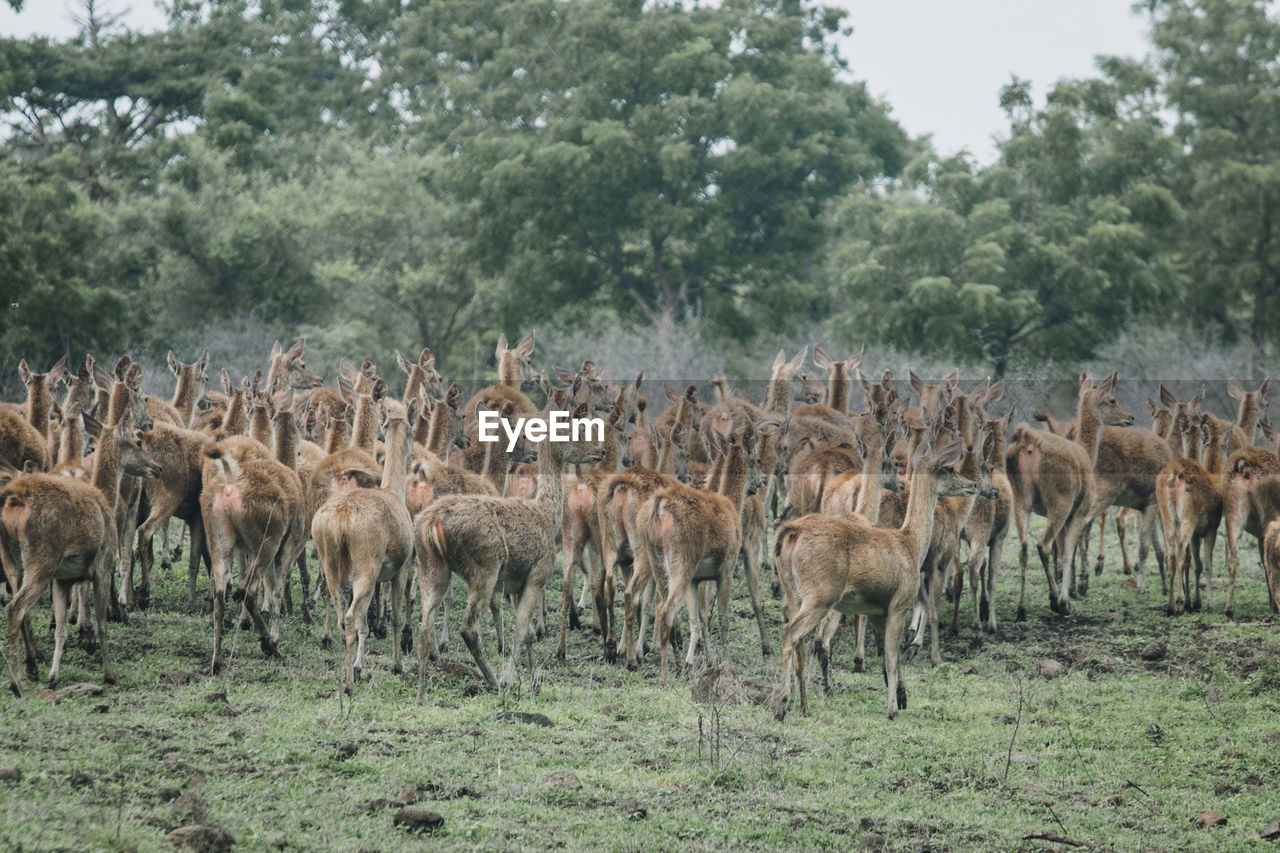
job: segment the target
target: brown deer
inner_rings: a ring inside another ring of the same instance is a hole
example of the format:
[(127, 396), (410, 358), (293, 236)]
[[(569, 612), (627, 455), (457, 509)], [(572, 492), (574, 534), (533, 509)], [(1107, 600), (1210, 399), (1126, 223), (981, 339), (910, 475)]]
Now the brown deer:
[(280, 616), (284, 569), (295, 558), (298, 544), (305, 541), (305, 510), (302, 486), (296, 471), (249, 448), (257, 442), (228, 437), (206, 448), (200, 497), (200, 511), (211, 560), (211, 584), (213, 591), (214, 635), (213, 673), (221, 672), (225, 664), (222, 647), (223, 620), (233, 557), (239, 556), (244, 566), (245, 605), (258, 633), (264, 655), (276, 658), (281, 637)]
[(824, 396), (821, 403), (796, 407), (791, 413), (797, 417), (818, 417), (832, 419), (847, 415), (849, 411), (849, 387), (854, 371), (861, 362), (865, 349), (865, 343), (853, 354), (841, 362), (833, 362), (821, 345), (815, 345), (813, 358), (815, 365), (826, 372), (827, 380)]
[(269, 394), (283, 391), (286, 387), (299, 391), (306, 391), (322, 384), (323, 379), (309, 370), (303, 358), (304, 340), (300, 339), (285, 352), (278, 340), (274, 342), (269, 358), (269, 364), (265, 387)]
[[(881, 405), (877, 406), (873, 416), (859, 418), (859, 441), (863, 459), (863, 473), (847, 475), (847, 479), (836, 483), (823, 507), (824, 514), (840, 517), (852, 513), (874, 525), (879, 523), (882, 498), (885, 490), (894, 493), (902, 492), (905, 486), (892, 459), (886, 451), (895, 441), (899, 417), (896, 409), (892, 411)], [(829, 669), (834, 638), (843, 616), (833, 609), (820, 623), (814, 645), (821, 669), (824, 691), (828, 695), (832, 692)], [(856, 637), (854, 672), (864, 672), (866, 616), (860, 614), (854, 617), (854, 629)], [(794, 614), (794, 602), (788, 601), (784, 603), (784, 614), (787, 619)], [(784, 584), (780, 584), (784, 594), (789, 588)]]
[(495, 352), (499, 375), (499, 382), (478, 391), (464, 406), (463, 415), (469, 434), (475, 437), (478, 409), (501, 410), (504, 402), (512, 402), (516, 415), (537, 415), (538, 409), (520, 389), (524, 382), (535, 379), (531, 359), (534, 348), (534, 336), (531, 331), (515, 348), (508, 348), (505, 334), (501, 334)]
[[(969, 570), (973, 616), (974, 641), (981, 641), (983, 619), (992, 634), (999, 629), (994, 604), (994, 589), (999, 570), (1004, 541), (1009, 530), (1012, 512), (1013, 491), (1003, 468), (1006, 449), (1005, 435), (1014, 412), (1012, 408), (1003, 418), (987, 421), (987, 431), (983, 452), (986, 467), (991, 473), (992, 482), (997, 494), (995, 498), (978, 497), (963, 533), (970, 546)], [(958, 607), (959, 594), (955, 599)]]
[[(555, 541), (563, 510), (562, 474), (566, 463), (594, 463), (604, 457), (600, 448), (586, 441), (556, 442), (545, 440), (537, 442), (539, 469), (537, 498), (530, 500), (473, 495), (456, 495), (436, 500), (421, 513), (416, 522), (415, 537), (422, 605), (418, 658), (419, 704), (424, 700), (426, 659), (439, 657), (434, 636), (434, 618), (452, 575), (457, 573), (468, 585), (468, 599), (460, 634), (491, 688), (506, 690), (516, 679), (516, 660), (521, 648), (526, 646), (532, 679), (532, 638), (529, 628), (546, 582), (555, 565)], [(498, 589), (517, 598), (515, 627), (500, 679), (495, 679), (479, 643), (478, 621)], [(587, 407), (583, 403), (572, 412), (572, 418), (585, 418)]]
[[(335, 492), (316, 512), (311, 522), (311, 533), (336, 613), (340, 614), (345, 646), (344, 689), (349, 695), (364, 666), (365, 648), (368, 634), (367, 611), (377, 583), (391, 582), (393, 655), (392, 672), (401, 673), (401, 630), (404, 625), (404, 596), (413, 556), (413, 524), (405, 503), (406, 465), (409, 455), (408, 422), (416, 418), (417, 399), (406, 406), (385, 398), (378, 403), (385, 432), (386, 456), (380, 489), (350, 488)], [(349, 583), (351, 590), (350, 608), (343, 608), (343, 587)], [(327, 641), (330, 634), (327, 608), (323, 635)]]
[(1259, 492), (1266, 491), (1265, 485), (1275, 481), (1280, 477), (1280, 459), (1273, 451), (1255, 447), (1245, 447), (1235, 451), (1228, 457), (1222, 478), (1223, 518), (1227, 547), (1228, 590), (1225, 614), (1228, 619), (1234, 619), (1234, 600), (1235, 580), (1239, 562), (1238, 549), (1241, 532), (1248, 532), (1258, 537), (1262, 545), (1266, 528), (1272, 519), (1268, 514), (1266, 495)]
[(178, 360), (171, 350), (167, 355), (168, 366), (178, 380), (171, 403), (152, 397), (147, 398), (148, 411), (155, 421), (184, 428), (190, 427), (198, 402), (204, 397), (208, 381), (207, 371), (209, 354), (206, 348), (198, 360), (190, 364), (184, 364)]
[(424, 348), (421, 353), (417, 362), (411, 362), (397, 353), (397, 361), (408, 377), (402, 401), (406, 406), (413, 400), (439, 399), (445, 394), (442, 378), (435, 366), (435, 356), (429, 348)]
[(202, 488), (202, 473), (205, 449), (211, 438), (202, 432), (183, 429), (157, 420), (154, 427), (143, 439), (145, 450), (158, 461), (162, 468), (162, 476), (146, 483), (145, 492), (149, 506), (147, 517), (137, 527), (137, 561), (141, 574), (140, 585), (135, 589), (133, 585), (133, 563), (132, 559), (120, 590), (122, 606), (146, 609), (150, 603), (150, 577), (154, 560), (152, 542), (156, 533), (165, 529), (170, 518), (176, 517), (187, 524), (191, 531), (188, 576), (189, 608), (196, 608), (196, 585), (200, 560), (205, 547), (199, 500)]
[(668, 677), (667, 649), (678, 608), (684, 599), (690, 607), (690, 638), (685, 658), (686, 668), (691, 670), (704, 629), (697, 583), (716, 581), (721, 653), (727, 654), (728, 625), (727, 620), (731, 576), (741, 548), (741, 514), (745, 495), (763, 486), (763, 477), (755, 461), (756, 432), (748, 423), (721, 448), (724, 458), (712, 491), (705, 491), (680, 484), (663, 487), (637, 508), (636, 551), (650, 547), (660, 594), (654, 620), (659, 649), (660, 683), (665, 685)]
[(906, 688), (902, 680), (900, 648), (910, 607), (917, 597), (923, 561), (932, 533), (935, 505), (940, 495), (963, 496), (976, 494), (977, 485), (953, 470), (962, 452), (961, 442), (953, 441), (936, 453), (930, 453), (928, 442), (921, 442), (912, 456), (910, 500), (904, 524), (896, 530), (876, 527), (855, 515), (837, 517), (815, 514), (780, 525), (775, 540), (775, 562), (797, 610), (783, 628), (780, 684), (771, 701), (779, 721), (785, 716), (789, 702), (793, 671), (799, 683), (801, 713), (808, 712), (803, 656), (803, 641), (833, 609), (848, 615), (866, 614), (877, 631), (883, 633), (885, 678), (888, 689), (888, 715), (892, 720), (906, 704)]
[(1046, 518), (1045, 530), (1036, 546), (1048, 582), (1051, 610), (1062, 615), (1068, 615), (1074, 552), (1087, 515), (1092, 492), (1093, 462), (1103, 422), (1122, 423), (1131, 422), (1131, 415), (1120, 409), (1111, 393), (1115, 383), (1115, 373), (1095, 387), (1086, 372), (1080, 378), (1077, 408), (1077, 440), (1071, 440), (1021, 423), (1013, 432), (1005, 458), (1005, 468), (1014, 496), (1013, 513), (1020, 544), (1019, 558), (1021, 581), (1017, 621), (1026, 619), (1025, 594), (1029, 544), (1029, 514), (1034, 512)]
[(116, 547), (115, 508), (121, 472), (144, 476), (154, 468), (129, 424), (123, 423), (112, 429), (99, 429), (96, 421), (87, 420), (87, 428), (98, 435), (92, 484), (65, 477), (38, 473), (18, 476), (0, 490), (0, 559), (14, 595), (7, 607), (10, 689), (20, 698), (22, 676), (16, 668), (20, 638), (26, 645), (26, 675), (34, 680), (37, 676), (34, 637), (28, 624), (28, 611), (48, 587), (52, 589), (55, 630), (55, 647), (49, 675), (49, 687), (56, 686), (66, 638), (66, 612), (71, 586), (82, 581), (93, 582), (95, 628), (103, 662), (104, 681), (114, 684), (116, 677), (109, 656), (106, 632), (106, 621)]
[[(688, 473), (684, 432), (691, 417), (678, 411), (665, 438), (654, 426), (648, 443), (658, 449), (658, 460), (653, 468), (637, 465), (612, 476), (603, 485), (598, 505), (603, 570), (596, 597), (595, 608), (603, 614), (603, 649), (606, 662), (616, 663), (618, 651), (623, 651), (628, 669), (638, 669), (646, 613), (644, 601), (656, 584), (651, 550), (638, 548), (639, 507), (652, 495), (662, 489), (679, 483)], [(613, 607), (616, 593), (616, 578), (623, 579), (624, 593), (623, 615), (624, 631), (621, 647), (617, 636)], [(697, 408), (696, 392), (677, 399), (676, 407)]]
[[(1167, 610), (1168, 615), (1178, 615), (1187, 607), (1198, 611), (1201, 605), (1200, 576), (1205, 575), (1207, 604), (1212, 609), (1212, 570), (1213, 552), (1223, 512), (1221, 481), (1223, 435), (1214, 430), (1206, 415), (1195, 429), (1198, 441), (1203, 447), (1207, 467), (1192, 459), (1176, 459), (1160, 470), (1156, 483), (1156, 497), (1164, 535), (1168, 548), (1166, 563), (1169, 576)], [(1189, 564), (1194, 557), (1196, 577), (1193, 601), (1189, 583)], [(1206, 547), (1205, 559), (1200, 558), (1202, 541)]]

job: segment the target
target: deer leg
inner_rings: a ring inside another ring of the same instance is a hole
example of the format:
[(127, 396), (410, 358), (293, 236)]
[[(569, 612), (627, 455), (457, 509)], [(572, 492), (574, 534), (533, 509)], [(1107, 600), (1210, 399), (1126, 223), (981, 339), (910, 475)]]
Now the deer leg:
[[(1145, 593), (1145, 567), (1148, 550), (1153, 543), (1155, 534), (1154, 530), (1158, 512), (1158, 507), (1153, 505), (1147, 507), (1140, 516), (1138, 524), (1138, 534), (1139, 538), (1136, 568), (1139, 593)], [(1162, 588), (1164, 580), (1162, 574)]]
[(689, 610), (690, 634), (690, 641), (685, 657), (685, 664), (684, 668), (686, 677), (692, 676), (696, 650), (700, 643), (707, 643), (705, 636), (706, 628), (704, 618), (700, 585), (696, 580), (690, 579), (686, 589), (686, 604)]
[(866, 672), (865, 661), (866, 638), (867, 628), (867, 616), (859, 614), (854, 617), (855, 645), (855, 653), (853, 667), (854, 673), (862, 673)]
[(111, 603), (110, 577), (115, 573), (110, 565), (101, 567), (98, 573), (98, 578), (93, 582), (94, 604), (94, 618), (97, 630), (97, 640), (102, 659), (104, 683), (115, 684), (117, 680), (108, 650), (106, 626)]
[(760, 635), (762, 656), (771, 656), (771, 647), (764, 619), (759, 586), (760, 570), (760, 549), (752, 545), (742, 550), (749, 595), (754, 615), (756, 619)]
[(486, 660), (479, 641), (478, 625), (484, 609), (492, 600), (498, 573), (498, 567), (482, 568), (477, 566), (465, 575), (469, 579), (468, 596), (462, 623), (459, 628), (459, 632), (483, 676), (491, 689), (498, 689), (498, 683)]
[(1209, 526), (1203, 538), (1204, 546), (1204, 554), (1205, 586), (1204, 593), (1206, 610), (1213, 611), (1212, 583), (1214, 552), (1216, 545), (1218, 525), (1211, 519)]
[(1028, 509), (1021, 505), (1015, 505), (1013, 514), (1020, 545), (1019, 558), (1021, 581), (1018, 605), (1016, 613), (1016, 622), (1026, 621), (1027, 613), (1025, 602), (1027, 572), (1029, 560), (1029, 542), (1027, 530), (1028, 514)]
[(1123, 570), (1123, 574), (1127, 576), (1132, 573), (1132, 568), (1127, 551), (1126, 539), (1127, 535), (1127, 523), (1131, 512), (1126, 508), (1122, 508), (1116, 513), (1115, 522), (1118, 543), (1122, 558)]
[[(583, 605), (574, 603), (573, 597), (575, 574), (578, 563), (582, 561), (584, 544), (576, 524), (565, 524), (562, 529), (562, 563), (563, 571), (561, 603), (561, 623), (558, 636), (557, 658), (562, 661), (566, 659), (566, 635), (568, 629), (578, 630), (581, 626), (578, 610)], [(588, 578), (590, 572), (583, 572)]]
[(839, 611), (832, 610), (825, 616), (816, 629), (814, 648), (815, 654), (819, 662), (823, 685), (824, 694), (829, 696), (833, 692), (829, 671), (834, 638), (841, 621), (841, 615)]
[[(964, 583), (964, 571), (959, 560), (958, 548), (954, 558), (953, 567), (952, 588), (951, 586), (953, 610), (950, 628), (951, 633), (954, 637), (959, 635), (959, 613)], [(976, 610), (976, 593), (975, 584), (971, 583), (971, 597)]]
[(1191, 538), (1191, 551), (1195, 566), (1195, 576), (1194, 587), (1191, 591), (1191, 610), (1200, 611), (1202, 606), (1201, 581), (1204, 569), (1201, 553), (1204, 537), (1200, 535), (1193, 534)]
[[(178, 508), (182, 497), (166, 490), (158, 493), (150, 492), (151, 500), (151, 512), (138, 529), (138, 555), (141, 572), (141, 581), (136, 591), (131, 587), (121, 589), (121, 594), (124, 598), (121, 603), (127, 607), (132, 607), (136, 597), (138, 609), (145, 609), (149, 605), (150, 593), (150, 574), (154, 562), (153, 539), (157, 532), (167, 533), (168, 522)], [(191, 605), (194, 610), (194, 593), (192, 593)]]
[[(534, 578), (530, 578), (516, 603), (515, 623), (510, 647), (505, 657), (502, 674), (499, 680), (499, 690), (504, 692), (517, 683), (516, 669), (518, 660), (522, 650), (526, 651), (529, 659), (530, 679), (531, 685), (534, 679), (532, 648), (535, 638), (530, 628), (539, 600), (537, 587), (538, 583)], [(547, 565), (543, 572), (548, 575), (553, 566)]]
[(1183, 552), (1180, 540), (1180, 532), (1175, 528), (1170, 549), (1166, 557), (1166, 564), (1170, 575), (1166, 591), (1167, 598), (1166, 607), (1166, 615), (1177, 615), (1182, 612), (1183, 602), (1181, 598), (1182, 586), (1180, 582), (1180, 573), (1183, 567)]
[(806, 637), (821, 623), (827, 612), (826, 606), (820, 608), (809, 602), (803, 602), (794, 616), (789, 620), (784, 628), (781, 646), (781, 656), (782, 670), (779, 686), (771, 698), (770, 703), (778, 720), (782, 720), (786, 713), (791, 690), (791, 683), (793, 674), (800, 680), (799, 685), (802, 695), (802, 713), (807, 713), (807, 704), (804, 692), (805, 690), (801, 668), (797, 668), (798, 656), (803, 653), (802, 644)]
[[(43, 591), (40, 584), (31, 582), (36, 575), (28, 559), (26, 566), (24, 583), (15, 593), (6, 608), (8, 627), (10, 688), (16, 697), (22, 698), (21, 686), (22, 678), (17, 667), (19, 643), (26, 647), (25, 672), (34, 681), (37, 677), (37, 668), (33, 638), (30, 633), (30, 628), (26, 624), (30, 610)], [(39, 572), (47, 577), (48, 572)]]
[(74, 581), (54, 580), (51, 587), (55, 642), (53, 655), (47, 685), (49, 689), (56, 688), (58, 681), (61, 659), (65, 650), (66, 638), (66, 624), (69, 599)]
[(355, 683), (360, 677), (364, 662), (364, 655), (369, 629), (367, 616), (371, 599), (378, 584), (375, 580), (371, 581), (366, 574), (360, 573), (353, 565), (351, 602), (343, 616), (344, 656), (344, 691), (349, 695), (353, 692)]
[(439, 661), (440, 651), (436, 642), (434, 627), (436, 612), (447, 597), (450, 589), (451, 575), (449, 568), (431, 555), (428, 549), (416, 546), (418, 568), (419, 592), (421, 612), (418, 642), (418, 705), (423, 704), (425, 696), (425, 671), (427, 658)]
[(1238, 567), (1238, 542), (1241, 525), (1230, 518), (1226, 526), (1227, 552), (1226, 558), (1228, 577), (1227, 599), (1224, 614), (1228, 620), (1234, 620), (1234, 591), (1236, 574)]
[(884, 665), (888, 695), (888, 715), (890, 719), (895, 719), (900, 709), (906, 708), (906, 692), (902, 674), (902, 663), (899, 650), (905, 621), (905, 610), (891, 606), (890, 610), (883, 622), (885, 640)]
[(229, 582), (231, 550), (234, 534), (225, 515), (215, 514), (212, 524), (205, 524), (205, 533), (209, 546), (211, 561), (211, 586), (213, 593), (214, 641), (214, 653), (212, 667), (213, 674), (218, 674), (223, 671), (224, 663), (222, 648), (223, 624)]
[(934, 570), (934, 580), (930, 587), (927, 609), (928, 622), (930, 633), (930, 655), (931, 661), (935, 666), (941, 664), (940, 645), (940, 621), (941, 593), (945, 585), (945, 567), (948, 561), (940, 558)]
[[(731, 582), (733, 571), (737, 563), (738, 549), (730, 549), (721, 568), (720, 579), (717, 584), (717, 615), (719, 634), (719, 663), (727, 663), (729, 659), (728, 630), (729, 624), (728, 620), (730, 599), (732, 590)], [(761, 623), (762, 643), (768, 643), (764, 640), (762, 620)]]

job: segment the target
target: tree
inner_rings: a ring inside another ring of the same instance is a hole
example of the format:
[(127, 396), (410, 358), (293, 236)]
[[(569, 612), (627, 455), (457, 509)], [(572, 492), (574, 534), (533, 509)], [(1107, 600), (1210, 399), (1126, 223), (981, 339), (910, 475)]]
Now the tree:
[(1162, 75), (1164, 97), (1178, 116), (1173, 135), (1186, 150), (1174, 188), (1188, 214), (1177, 240), (1191, 276), (1190, 316), (1208, 317), (1249, 338), (1253, 348), (1251, 369), (1255, 379), (1263, 376), (1268, 343), (1280, 326), (1280, 95), (1280, 21), (1268, 12), (1270, 4), (1253, 0), (1151, 0), (1145, 4), (1153, 21), (1154, 60)]
[(907, 146), (905, 136), (861, 85), (842, 82), (828, 38), (840, 15), (790, 2), (740, 0), (695, 7), (630, 0), (533, 0), (467, 10), (468, 4), (431, 4), (403, 25), (425, 41), (401, 63), (416, 61), (433, 86), (409, 89), (415, 107), (446, 152), (435, 180), (463, 202), (459, 226), (470, 258), (486, 273), (505, 276), (512, 284), (504, 320), (562, 318), (572, 304), (589, 311), (602, 305), (647, 319), (660, 333), (680, 317), (700, 310), (724, 331), (746, 335), (758, 323), (806, 303), (805, 266), (824, 245), (823, 205), (855, 180), (898, 171)]
[(95, 246), (102, 228), (99, 212), (73, 178), (74, 159), (66, 153), (22, 169), (0, 157), (0, 292), (6, 295), (0, 310), (0, 389), (7, 399), (15, 389), (16, 366), (21, 358), (46, 367), (68, 352), (78, 357), (89, 351), (100, 353), (116, 341), (127, 310), (126, 298), (115, 287), (93, 280), (87, 246)]
[[(1000, 93), (1011, 123), (1011, 137), (1001, 145), (1001, 161), (977, 172), (965, 158), (925, 158), (908, 168), (905, 190), (882, 198), (859, 197), (845, 203), (838, 216), (844, 236), (831, 256), (833, 275), (844, 284), (844, 304), (859, 306), (843, 316), (843, 326), (856, 335), (878, 334), (905, 348), (989, 364), (1002, 377), (1013, 359), (1084, 358), (1168, 290), (1178, 275), (1162, 252), (1158, 234), (1179, 216), (1177, 205), (1157, 181), (1169, 169), (1170, 145), (1138, 105), (1152, 105), (1148, 93), (1129, 91), (1114, 80), (1063, 82), (1053, 89), (1043, 109), (1035, 110), (1026, 84), (1016, 80)], [(1125, 100), (1135, 115), (1118, 119)]]

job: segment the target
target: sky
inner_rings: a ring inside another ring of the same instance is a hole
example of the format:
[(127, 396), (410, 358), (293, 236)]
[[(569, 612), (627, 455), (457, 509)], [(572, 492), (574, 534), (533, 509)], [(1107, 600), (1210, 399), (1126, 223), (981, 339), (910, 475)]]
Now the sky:
[[(1058, 79), (1093, 75), (1096, 54), (1140, 57), (1147, 51), (1145, 21), (1130, 12), (1131, 0), (826, 0), (830, 4), (846, 10), (854, 33), (839, 46), (855, 78), (866, 82), (872, 93), (890, 104), (893, 115), (912, 136), (931, 135), (935, 148), (944, 156), (967, 150), (980, 165), (993, 162), (996, 155), (996, 138), (1005, 134), (1006, 120), (998, 105), (998, 91), (1015, 76), (1032, 81), (1037, 103)], [(23, 37), (34, 33), (65, 38), (76, 33), (69, 0), (26, 0), (23, 12), (17, 14), (0, 1), (0, 34)], [(98, 0), (107, 11), (129, 9), (124, 21), (136, 30), (158, 29), (164, 24), (163, 15), (150, 0)]]

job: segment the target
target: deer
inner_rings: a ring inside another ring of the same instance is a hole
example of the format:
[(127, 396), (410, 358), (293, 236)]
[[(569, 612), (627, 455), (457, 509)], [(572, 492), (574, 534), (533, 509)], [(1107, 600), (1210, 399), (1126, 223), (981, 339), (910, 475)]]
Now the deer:
[[(596, 594), (596, 610), (603, 614), (603, 652), (607, 663), (615, 663), (620, 649), (624, 653), (627, 669), (638, 670), (645, 618), (644, 599), (656, 582), (651, 550), (639, 547), (639, 507), (652, 495), (663, 488), (679, 484), (688, 473), (684, 432), (691, 417), (678, 411), (665, 438), (653, 427), (649, 442), (660, 449), (655, 467), (634, 466), (610, 477), (602, 486), (601, 498), (597, 501), (603, 568)], [(620, 646), (617, 634), (613, 608), (619, 574), (624, 583), (623, 612), (624, 631)], [(676, 408), (697, 409), (696, 389), (689, 385), (688, 393), (676, 403)]]
[(170, 403), (150, 396), (146, 401), (149, 413), (155, 421), (184, 428), (189, 427), (200, 400), (204, 398), (208, 381), (207, 370), (209, 358), (209, 350), (205, 349), (200, 357), (195, 362), (188, 364), (179, 361), (171, 349), (167, 354), (167, 364), (177, 379), (174, 395)]
[(115, 683), (116, 677), (108, 649), (106, 622), (114, 562), (117, 552), (115, 508), (122, 471), (141, 476), (154, 475), (154, 461), (148, 458), (135, 432), (124, 421), (112, 429), (102, 429), (96, 420), (86, 419), (86, 429), (98, 436), (92, 483), (61, 476), (39, 473), (20, 475), (0, 489), (0, 560), (14, 594), (7, 607), (10, 690), (20, 699), (22, 676), (17, 667), (20, 639), (26, 646), (26, 676), (37, 679), (35, 642), (27, 618), (29, 610), (46, 589), (52, 587), (55, 633), (55, 646), (47, 686), (56, 687), (66, 640), (66, 611), (72, 585), (85, 580), (93, 584), (95, 633), (101, 654), (105, 683)]
[[(998, 495), (994, 498), (978, 498), (966, 524), (964, 534), (970, 546), (969, 568), (973, 617), (972, 628), (975, 642), (981, 642), (984, 619), (991, 634), (999, 630), (994, 601), (994, 589), (999, 570), (1004, 541), (1009, 530), (1013, 503), (1013, 490), (1003, 469), (1006, 450), (1005, 435), (1015, 410), (1011, 409), (1002, 418), (986, 421), (986, 437), (983, 449), (985, 466), (991, 473), (992, 484)], [(960, 594), (956, 594), (957, 611)], [(953, 613), (953, 628), (957, 619)]]
[[(353, 487), (334, 492), (311, 519), (311, 533), (336, 613), (340, 614), (345, 649), (344, 690), (350, 695), (363, 669), (368, 632), (367, 611), (377, 584), (390, 581), (393, 636), (393, 673), (400, 673), (406, 585), (413, 562), (413, 523), (406, 505), (406, 465), (411, 451), (407, 424), (417, 417), (417, 398), (407, 406), (386, 398), (378, 403), (385, 433), (386, 457), (379, 489)], [(343, 608), (343, 586), (351, 586), (350, 608)], [(331, 636), (327, 608), (323, 636)]]
[(793, 674), (799, 682), (801, 714), (808, 712), (804, 670), (804, 641), (833, 609), (847, 615), (866, 615), (884, 638), (884, 670), (888, 693), (888, 717), (893, 720), (906, 705), (906, 689), (902, 679), (900, 648), (906, 626), (907, 614), (918, 595), (923, 562), (932, 533), (935, 506), (939, 496), (968, 496), (977, 493), (977, 484), (959, 474), (954, 467), (961, 457), (962, 444), (957, 439), (933, 453), (929, 441), (921, 442), (912, 455), (908, 509), (901, 528), (880, 528), (855, 515), (835, 516), (815, 514), (784, 523), (778, 528), (774, 544), (775, 563), (796, 609), (783, 628), (780, 683), (769, 701), (779, 722), (788, 710)]
[(305, 392), (323, 384), (323, 379), (309, 370), (303, 358), (304, 339), (299, 339), (287, 351), (283, 350), (279, 340), (275, 341), (269, 356), (269, 364), (265, 387), (268, 393), (277, 393), (287, 387), (299, 392)]
[(716, 581), (721, 652), (727, 653), (728, 625), (727, 620), (731, 576), (741, 548), (741, 515), (745, 496), (763, 486), (763, 477), (757, 465), (755, 451), (756, 433), (749, 423), (722, 443), (720, 450), (723, 460), (715, 474), (714, 491), (706, 491), (681, 484), (666, 485), (638, 506), (635, 550), (650, 549), (654, 574), (660, 592), (654, 620), (659, 652), (660, 683), (665, 686), (668, 678), (667, 650), (677, 610), (683, 599), (690, 608), (690, 638), (685, 659), (686, 671), (691, 671), (704, 629), (696, 583)]
[(1033, 429), (1026, 423), (1020, 424), (1011, 435), (1004, 462), (1014, 499), (1013, 513), (1020, 544), (1019, 562), (1022, 579), (1016, 621), (1026, 620), (1025, 592), (1029, 545), (1029, 515), (1033, 511), (1046, 518), (1046, 527), (1036, 547), (1048, 582), (1051, 611), (1066, 616), (1070, 613), (1069, 594), (1075, 549), (1091, 500), (1094, 463), (1102, 425), (1106, 423), (1127, 424), (1133, 417), (1119, 407), (1111, 393), (1116, 382), (1114, 373), (1095, 387), (1088, 373), (1081, 373), (1077, 401), (1077, 440), (1071, 440), (1047, 431)]
[(213, 592), (214, 648), (211, 672), (218, 675), (225, 666), (222, 645), (223, 621), (233, 556), (239, 556), (244, 564), (245, 605), (259, 635), (261, 649), (267, 658), (277, 657), (281, 638), (279, 598), (283, 590), (283, 567), (292, 562), (301, 543), (305, 543), (305, 510), (302, 486), (297, 473), (287, 465), (249, 449), (255, 442), (228, 437), (212, 443), (205, 450), (199, 506), (211, 561), (211, 584)]
[[(863, 460), (863, 473), (850, 475), (835, 484), (823, 506), (824, 514), (840, 517), (852, 513), (874, 525), (879, 523), (883, 492), (899, 493), (906, 487), (886, 450), (895, 442), (900, 412), (896, 407), (891, 411), (882, 405), (876, 407), (872, 414), (859, 419), (859, 442)], [(824, 692), (829, 696), (832, 691), (829, 669), (834, 638), (843, 616), (839, 612), (833, 610), (820, 622), (814, 644), (822, 674)], [(856, 638), (854, 672), (864, 672), (866, 616), (858, 615), (853, 618)], [(788, 598), (784, 603), (784, 613), (787, 618), (794, 614), (795, 603)], [(790, 587), (780, 583), (784, 595)]]
[(848, 358), (835, 363), (820, 345), (815, 345), (813, 356), (815, 365), (826, 372), (827, 378), (824, 397), (821, 403), (796, 407), (791, 413), (797, 417), (817, 417), (833, 420), (847, 415), (849, 406), (848, 394), (850, 381), (857, 367), (861, 362), (865, 349), (865, 344)]
[[(563, 442), (544, 440), (536, 443), (539, 467), (537, 497), (531, 500), (475, 495), (452, 495), (432, 502), (417, 518), (414, 538), (422, 608), (418, 655), (418, 703), (424, 702), (426, 660), (440, 657), (434, 635), (434, 617), (454, 573), (468, 583), (468, 598), (460, 633), (490, 688), (505, 692), (516, 680), (516, 660), (523, 646), (527, 652), (531, 679), (533, 674), (531, 622), (548, 577), (555, 567), (556, 538), (564, 507), (562, 476), (566, 464), (599, 462), (604, 456), (599, 447), (585, 440)], [(478, 622), (484, 608), (488, 607), (496, 589), (516, 598), (516, 616), (512, 642), (508, 647), (500, 678), (495, 678), (479, 643)], [(585, 417), (588, 407), (582, 403), (572, 411), (572, 418)]]
[(1265, 531), (1272, 518), (1268, 514), (1266, 495), (1259, 494), (1261, 488), (1280, 477), (1280, 459), (1272, 450), (1256, 447), (1244, 447), (1235, 451), (1228, 457), (1221, 482), (1221, 491), (1223, 499), (1223, 523), (1227, 546), (1228, 591), (1224, 614), (1229, 620), (1234, 619), (1234, 601), (1235, 581), (1239, 563), (1239, 539), (1242, 532), (1249, 532), (1259, 537), (1260, 545), (1265, 546)]
[(407, 375), (406, 387), (402, 399), (403, 404), (407, 406), (413, 400), (438, 399), (445, 395), (442, 377), (435, 367), (436, 358), (429, 348), (423, 348), (417, 362), (412, 362), (402, 356), (397, 352), (396, 356), (397, 362)]
[[(1166, 562), (1169, 579), (1166, 613), (1178, 616), (1185, 609), (1199, 610), (1201, 605), (1200, 577), (1203, 572), (1206, 578), (1206, 601), (1212, 610), (1212, 568), (1213, 552), (1223, 512), (1221, 481), (1223, 435), (1215, 430), (1206, 414), (1194, 431), (1203, 448), (1206, 465), (1189, 458), (1173, 460), (1159, 472), (1156, 482), (1156, 497), (1167, 548)], [(1193, 602), (1189, 583), (1189, 564), (1194, 557), (1196, 578)], [(1207, 553), (1203, 561), (1200, 553), (1202, 541)]]
[(481, 408), (489, 410), (500, 410), (505, 402), (512, 402), (516, 415), (535, 415), (539, 410), (520, 389), (524, 382), (535, 379), (531, 359), (534, 348), (534, 336), (532, 331), (513, 348), (508, 348), (506, 336), (501, 333), (495, 351), (499, 374), (499, 382), (478, 391), (464, 406), (463, 415), (469, 433), (474, 439), (477, 428), (477, 410)]

